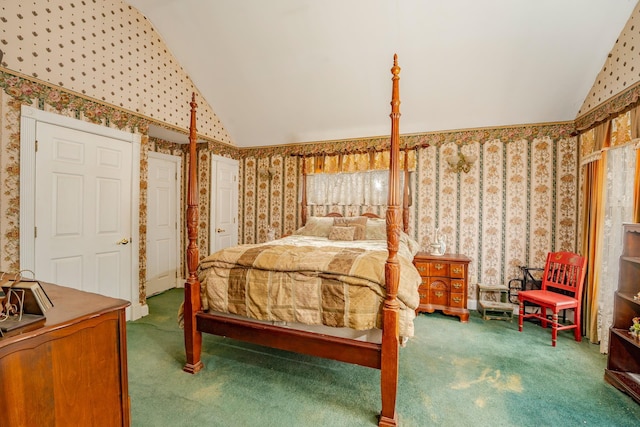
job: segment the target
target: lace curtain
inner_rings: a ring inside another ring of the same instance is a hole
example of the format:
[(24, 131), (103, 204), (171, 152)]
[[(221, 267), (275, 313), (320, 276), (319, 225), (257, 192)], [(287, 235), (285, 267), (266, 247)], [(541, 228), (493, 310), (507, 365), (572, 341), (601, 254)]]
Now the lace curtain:
[(608, 353), (609, 328), (612, 323), (613, 313), (613, 297), (618, 283), (619, 259), (622, 249), (622, 223), (632, 221), (633, 215), (633, 191), (636, 160), (636, 150), (634, 144), (628, 144), (624, 146), (609, 149), (607, 155), (605, 200), (604, 211), (603, 251), (600, 275), (601, 279), (601, 285), (599, 290), (598, 321), (599, 340), (601, 353)]
[[(307, 175), (307, 204), (312, 205), (364, 205), (369, 206), (386, 205), (388, 196), (389, 176), (388, 170), (373, 170), (364, 172), (316, 174)], [(400, 173), (400, 188), (402, 192), (404, 178), (404, 173)]]

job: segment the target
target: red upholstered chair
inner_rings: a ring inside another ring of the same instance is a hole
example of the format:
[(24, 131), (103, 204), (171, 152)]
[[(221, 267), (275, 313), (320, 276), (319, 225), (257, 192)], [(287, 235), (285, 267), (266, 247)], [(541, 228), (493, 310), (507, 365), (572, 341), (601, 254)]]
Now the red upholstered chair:
[[(548, 254), (542, 277), (542, 284), (539, 290), (520, 291), (518, 295), (519, 301), (519, 332), (523, 327), (523, 319), (528, 318), (536, 318), (540, 320), (542, 327), (547, 328), (547, 323), (551, 323), (552, 331), (552, 346), (556, 347), (557, 335), (558, 330), (574, 329), (575, 340), (581, 342), (581, 307), (582, 291), (585, 278), (585, 272), (586, 258), (570, 252), (554, 252)], [(569, 324), (558, 322), (558, 312), (566, 309), (574, 309), (574, 322)], [(524, 302), (540, 306), (540, 312), (525, 313)], [(547, 310), (551, 310), (552, 314), (551, 321), (547, 317)]]

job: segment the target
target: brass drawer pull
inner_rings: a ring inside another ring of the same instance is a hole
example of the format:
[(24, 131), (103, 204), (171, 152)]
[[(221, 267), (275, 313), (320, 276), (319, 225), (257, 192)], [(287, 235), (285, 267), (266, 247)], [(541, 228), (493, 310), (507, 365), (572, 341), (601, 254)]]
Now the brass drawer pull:
[(417, 270), (420, 272), (423, 272), (427, 269), (423, 266), (417, 266)]
[(461, 302), (461, 298), (459, 297), (453, 297), (452, 299), (455, 303), (459, 303)]
[(455, 282), (454, 284), (453, 282), (453, 287), (456, 289), (460, 289), (462, 286), (462, 284), (457, 282)]
[(435, 269), (438, 270), (442, 270), (445, 266), (442, 264), (438, 263), (434, 265)]
[(435, 296), (439, 298), (440, 298), (445, 294), (442, 292), (435, 292)]
[(427, 296), (426, 294), (420, 293), (419, 296), (421, 299), (425, 299)]
[(453, 273), (459, 274), (463, 273), (463, 269), (460, 267), (454, 267), (452, 271), (453, 271)]

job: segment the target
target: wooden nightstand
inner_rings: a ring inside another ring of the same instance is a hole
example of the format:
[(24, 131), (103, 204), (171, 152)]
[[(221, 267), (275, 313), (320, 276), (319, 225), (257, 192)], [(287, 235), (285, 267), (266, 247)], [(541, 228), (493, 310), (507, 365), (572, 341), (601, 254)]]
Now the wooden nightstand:
[(458, 316), (461, 322), (468, 322), (469, 314), (467, 307), (468, 267), (471, 259), (461, 254), (446, 254), (442, 256), (434, 256), (424, 252), (419, 252), (414, 258), (413, 262), (422, 277), (422, 283), (419, 288), (420, 298), (420, 304), (415, 313), (425, 312), (432, 313), (436, 310), (441, 310), (444, 314)]

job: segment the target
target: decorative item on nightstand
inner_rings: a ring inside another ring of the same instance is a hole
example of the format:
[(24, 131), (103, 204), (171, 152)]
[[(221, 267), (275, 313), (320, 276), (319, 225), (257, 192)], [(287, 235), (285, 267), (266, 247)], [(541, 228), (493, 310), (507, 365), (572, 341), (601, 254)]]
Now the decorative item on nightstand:
[(437, 227), (434, 234), (434, 241), (429, 246), (430, 249), (429, 254), (436, 256), (443, 256), (446, 252), (446, 238), (440, 231)]
[(461, 322), (468, 322), (469, 314), (467, 307), (467, 295), (468, 265), (471, 260), (466, 256), (459, 254), (432, 255), (425, 252), (419, 252), (414, 258), (413, 262), (422, 278), (422, 283), (419, 288), (420, 303), (415, 313), (425, 312), (432, 313), (436, 310), (441, 310), (444, 314), (458, 316)]

